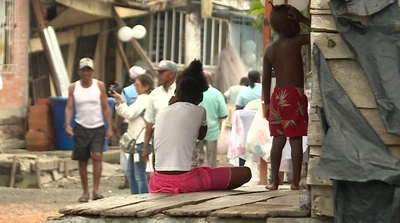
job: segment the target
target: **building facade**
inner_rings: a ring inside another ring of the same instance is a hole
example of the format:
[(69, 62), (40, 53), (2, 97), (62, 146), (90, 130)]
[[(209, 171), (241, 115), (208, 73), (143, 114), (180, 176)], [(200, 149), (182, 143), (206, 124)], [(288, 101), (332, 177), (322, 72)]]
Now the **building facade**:
[(24, 145), (23, 137), (25, 133), (26, 116), (28, 104), (28, 73), (29, 69), (28, 56), (28, 50), (29, 28), (30, 24), (29, 15), (29, 0), (0, 0), (0, 73), (3, 85), (0, 91), (0, 149), (7, 148), (13, 148), (20, 147)]

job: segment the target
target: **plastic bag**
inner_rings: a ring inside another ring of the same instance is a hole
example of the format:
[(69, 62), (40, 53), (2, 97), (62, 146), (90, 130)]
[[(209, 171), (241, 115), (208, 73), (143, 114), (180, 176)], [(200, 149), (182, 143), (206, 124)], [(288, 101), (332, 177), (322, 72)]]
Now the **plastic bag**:
[(269, 159), (270, 153), (270, 149), (272, 145), (272, 137), (270, 137), (268, 122), (262, 115), (262, 106), (259, 106), (256, 113), (253, 121), (248, 132), (246, 143), (245, 147), (247, 152), (251, 153), (260, 157), (266, 161), (270, 160)]
[(220, 137), (218, 141), (217, 150), (217, 154), (220, 155), (224, 155), (228, 153), (230, 138), (231, 134), (231, 130), (227, 128), (221, 130)]
[[(270, 162), (270, 149), (271, 151), (273, 137), (270, 136), (269, 127), (269, 123), (262, 115), (262, 108), (261, 103), (256, 113), (253, 121), (248, 132), (246, 143), (245, 147), (247, 152), (251, 153), (260, 157), (267, 162)], [(280, 171), (285, 172), (292, 172), (291, 157), (291, 149), (290, 144), (288, 139), (282, 151), (282, 156), (280, 168)], [(307, 144), (307, 137), (303, 137), (303, 161), (308, 161)]]

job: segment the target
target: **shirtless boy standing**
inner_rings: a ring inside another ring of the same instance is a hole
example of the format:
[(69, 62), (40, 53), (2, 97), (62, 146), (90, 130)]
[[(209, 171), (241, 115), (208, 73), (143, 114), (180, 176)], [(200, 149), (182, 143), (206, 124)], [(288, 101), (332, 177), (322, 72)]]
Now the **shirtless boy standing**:
[[(277, 190), (279, 185), (279, 170), (282, 152), (288, 136), (291, 147), (293, 178), (291, 190), (298, 190), (300, 180), (303, 150), (302, 147), (302, 136), (307, 136), (308, 118), (308, 101), (304, 91), (304, 80), (303, 63), (301, 53), (301, 47), (310, 43), (310, 35), (300, 35), (300, 22), (310, 26), (310, 20), (302, 15), (297, 9), (289, 5), (279, 5), (273, 7), (270, 18), (270, 23), (273, 29), (278, 33), (279, 37), (277, 40), (267, 46), (263, 59), (263, 76), (262, 85), (264, 102), (264, 114), (269, 122), (270, 133), (273, 137), (273, 141), (271, 151), (271, 161), (272, 183), (265, 188), (272, 190)], [(276, 85), (270, 99), (271, 77), (273, 67), (276, 75)]]

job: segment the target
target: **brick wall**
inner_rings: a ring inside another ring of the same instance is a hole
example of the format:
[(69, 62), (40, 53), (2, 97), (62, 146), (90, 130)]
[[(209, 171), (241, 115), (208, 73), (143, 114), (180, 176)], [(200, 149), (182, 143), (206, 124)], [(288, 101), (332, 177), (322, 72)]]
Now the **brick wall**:
[(30, 0), (19, 0), (14, 2), (14, 22), (15, 26), (13, 35), (11, 53), (11, 60), (10, 64), (16, 64), (15, 69), (6, 72), (2, 71), (3, 84), (3, 88), (0, 92), (0, 148), (15, 148), (23, 146), (23, 137), (25, 133), (24, 123), (25, 123), (28, 92), (28, 76), (29, 72), (28, 55), (29, 22)]

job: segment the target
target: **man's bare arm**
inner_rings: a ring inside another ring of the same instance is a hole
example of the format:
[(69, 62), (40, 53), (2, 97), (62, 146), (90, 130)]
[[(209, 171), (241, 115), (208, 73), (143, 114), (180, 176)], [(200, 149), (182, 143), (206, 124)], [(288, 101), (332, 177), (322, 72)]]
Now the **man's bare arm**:
[(207, 125), (205, 126), (201, 126), (199, 130), (199, 133), (197, 139), (199, 140), (203, 140), (205, 137), (207, 133)]
[(69, 85), (68, 92), (68, 96), (67, 103), (65, 111), (65, 123), (64, 123), (66, 126), (71, 124), (73, 112), (74, 106), (74, 99), (73, 94), (75, 87), (75, 83), (73, 83)]
[(310, 35), (308, 34), (301, 34), (297, 36), (296, 39), (297, 44), (301, 46), (305, 45), (309, 45), (310, 43)]
[(305, 24), (310, 27), (311, 25), (311, 20), (306, 17), (302, 15), (300, 11), (294, 7), (292, 7), (288, 12), (288, 18), (292, 20), (297, 21), (297, 22)]
[(143, 146), (144, 148), (148, 148), (148, 146), (150, 142), (150, 140), (153, 134), (153, 127), (154, 123), (152, 123), (146, 122), (145, 137)]
[(120, 117), (122, 116), (117, 115), (117, 131), (116, 129), (117, 133), (117, 137), (120, 138), (122, 134), (121, 128), (124, 118)]
[(302, 16), (302, 17), (299, 22), (304, 24), (308, 26), (309, 28), (311, 25), (311, 20), (309, 18)]

